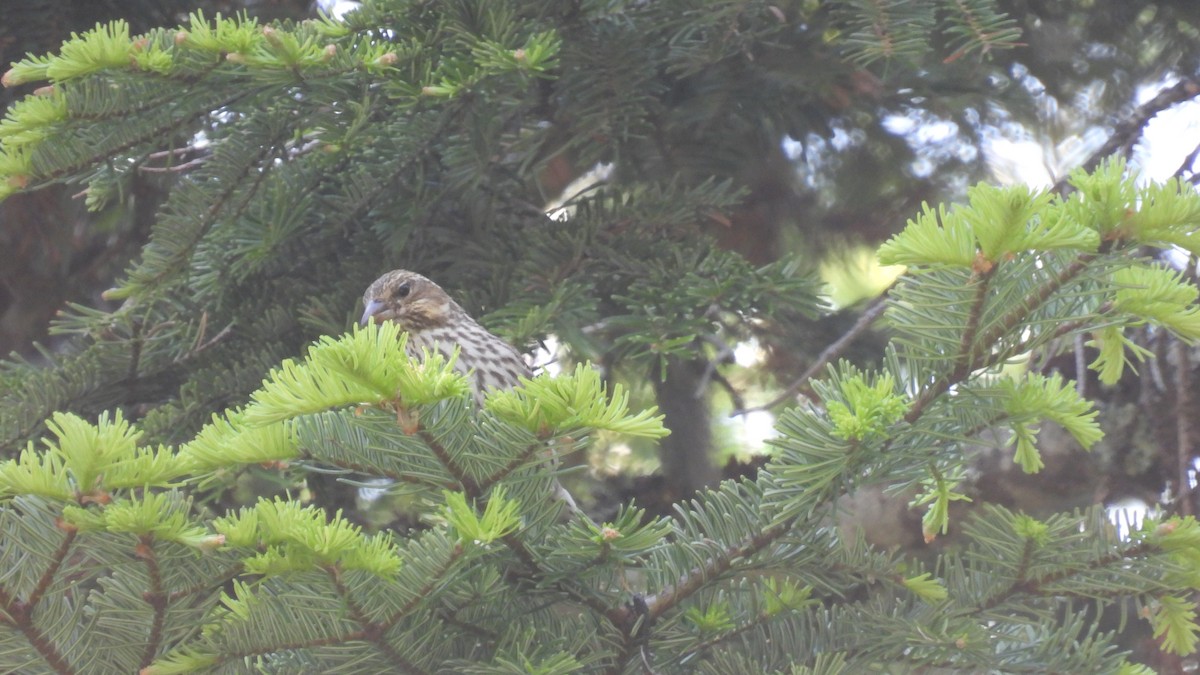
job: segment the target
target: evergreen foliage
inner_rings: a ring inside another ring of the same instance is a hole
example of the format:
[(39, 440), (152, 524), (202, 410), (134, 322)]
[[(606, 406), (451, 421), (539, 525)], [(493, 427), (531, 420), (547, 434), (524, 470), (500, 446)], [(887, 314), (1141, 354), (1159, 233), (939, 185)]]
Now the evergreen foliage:
[[(1129, 253), (1145, 242), (1133, 224), (1095, 237), (1106, 229), (1096, 214), (1114, 207), (1094, 194), (1123, 194), (1129, 221), (1156, 222), (1152, 236), (1191, 237), (1200, 219), (1155, 213), (1162, 203), (1125, 189), (1116, 163), (1093, 175), (1076, 174), (1073, 197), (1048, 199), (1022, 190), (976, 190), (970, 205), (940, 212), (939, 223), (916, 222), (884, 247), (884, 258), (907, 260), (911, 269), (888, 312), (897, 334), (880, 374), (839, 364), (816, 386), (826, 407), (791, 410), (781, 421), (777, 455), (756, 482), (729, 482), (680, 509), (677, 520), (646, 519), (637, 509), (624, 509), (612, 522), (562, 521), (544, 454), (579, 448), (596, 429), (655, 437), (663, 428), (650, 411), (630, 416), (620, 387), (608, 398), (595, 371), (583, 367), (563, 378), (540, 377), (474, 408), (463, 377), (437, 355), (416, 363), (395, 346), (405, 339), (391, 323), (320, 341), (303, 360), (276, 368), (244, 409), (228, 411), (179, 448), (139, 445), (141, 434), (118, 414), (90, 424), (71, 414), (53, 416), (50, 440), (0, 467), (5, 561), (14, 572), (2, 585), (7, 667), (65, 672), (234, 672), (244, 668), (504, 672), (626, 671), (647, 664), (657, 672), (767, 672), (799, 666), (848, 673), (872, 666), (928, 666), (1009, 672), (1137, 672), (1087, 616), (1140, 609), (1168, 651), (1192, 653), (1199, 632), (1187, 593), (1200, 587), (1200, 525), (1192, 518), (1154, 519), (1121, 536), (1099, 509), (1040, 520), (992, 506), (968, 520), (963, 551), (943, 554), (931, 570), (838, 538), (826, 523), (837, 496), (867, 481), (922, 485), (930, 538), (947, 527), (947, 506), (979, 429), (1011, 428), (1020, 464), (1037, 471), (1036, 428), (1046, 419), (1060, 424), (1087, 446), (1099, 437), (1090, 405), (1058, 376), (998, 374), (1006, 359), (1068, 334), (1149, 321), (1192, 340), (1194, 297), (1177, 290), (1169, 274), (1139, 287), (1128, 282), (1156, 266)], [(214, 519), (190, 503), (186, 483), (210, 483), (240, 464), (302, 459), (389, 479), (415, 498), (430, 527), (414, 536), (370, 535), (341, 519), (278, 497)], [(947, 263), (958, 237), (931, 247), (930, 227), (956, 227), (976, 248), (976, 257)]]
[[(736, 2), (427, 3), (371, 2), (347, 19), (276, 25), (195, 15), (186, 27), (134, 36), (119, 22), (76, 37), (55, 55), (27, 59), (5, 74), (5, 84), (47, 80), (52, 87), (15, 106), (0, 127), (0, 195), (60, 181), (85, 182), (91, 206), (119, 198), (137, 166), (188, 157), (144, 254), (110, 296), (125, 303), (113, 313), (74, 307), (56, 326), (80, 347), (49, 369), (16, 364), (1, 376), (0, 441), (13, 457), (0, 466), (0, 664), (17, 672), (609, 672), (857, 672), (931, 667), (962, 671), (1139, 673), (1097, 617), (1145, 618), (1166, 651), (1192, 654), (1198, 638), (1191, 593), (1200, 588), (1200, 527), (1193, 518), (1157, 516), (1124, 533), (1099, 508), (1040, 519), (994, 506), (952, 523), (950, 509), (981, 431), (1005, 430), (1025, 471), (1039, 470), (1038, 430), (1052, 421), (1087, 448), (1101, 437), (1091, 405), (1068, 380), (1005, 366), (1081, 335), (1102, 345), (1093, 367), (1112, 380), (1136, 357), (1124, 329), (1146, 325), (1187, 342), (1200, 338), (1195, 289), (1143, 251), (1173, 245), (1196, 253), (1200, 198), (1183, 183), (1137, 188), (1118, 161), (1073, 176), (1070, 196), (977, 186), (964, 206), (926, 209), (880, 250), (883, 261), (909, 266), (887, 305), (893, 337), (878, 369), (837, 362), (813, 386), (818, 403), (784, 413), (769, 466), (754, 480), (728, 481), (678, 507), (675, 519), (650, 518), (631, 504), (603, 523), (565, 515), (550, 486), (564, 469), (547, 458), (580, 450), (599, 432), (658, 439), (666, 433), (655, 410), (631, 412), (628, 392), (583, 364), (561, 377), (540, 376), (474, 406), (463, 378), (440, 356), (409, 360), (394, 325), (349, 330), (355, 296), (381, 267), (378, 252), (451, 272), (495, 327), (523, 340), (558, 333), (587, 355), (661, 368), (711, 334), (749, 335), (778, 314), (817, 311), (812, 284), (788, 261), (759, 267), (714, 246), (701, 227), (741, 201), (741, 186), (648, 142), (707, 124), (789, 127), (786, 111), (713, 104), (695, 93), (715, 70), (740, 68), (798, 38), (773, 4)], [(944, 36), (953, 60), (1012, 43), (1011, 25), (985, 0), (920, 3), (828, 3), (850, 39), (827, 38), (849, 63), (922, 57)], [(251, 465), (317, 467), (386, 481), (423, 519), (420, 531), (365, 533), (359, 525), (282, 496), (228, 509), (218, 496)], [(877, 483), (915, 492), (929, 540), (960, 524), (965, 542), (927, 566), (841, 537), (832, 523), (840, 496)], [(536, 173), (568, 150), (578, 162), (614, 161), (615, 183), (573, 196), (565, 223), (542, 218)], [(798, 93), (760, 71), (744, 85), (767, 99)], [(686, 101), (666, 115), (652, 109), (662, 88)], [(651, 182), (639, 167), (680, 167)], [(557, 125), (538, 125), (540, 108), (554, 105)]]

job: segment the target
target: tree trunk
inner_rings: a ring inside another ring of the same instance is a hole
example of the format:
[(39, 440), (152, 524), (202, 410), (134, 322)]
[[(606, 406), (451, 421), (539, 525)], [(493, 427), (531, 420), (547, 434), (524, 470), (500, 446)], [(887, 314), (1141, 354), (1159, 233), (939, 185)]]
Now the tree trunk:
[(672, 493), (672, 501), (685, 497), (707, 486), (715, 485), (721, 478), (720, 469), (715, 460), (711, 429), (710, 410), (705, 379), (706, 362), (696, 360), (685, 361), (672, 358), (668, 360), (665, 381), (652, 374), (658, 405), (665, 417), (664, 424), (672, 433), (662, 441), (659, 452), (662, 469), (668, 490)]

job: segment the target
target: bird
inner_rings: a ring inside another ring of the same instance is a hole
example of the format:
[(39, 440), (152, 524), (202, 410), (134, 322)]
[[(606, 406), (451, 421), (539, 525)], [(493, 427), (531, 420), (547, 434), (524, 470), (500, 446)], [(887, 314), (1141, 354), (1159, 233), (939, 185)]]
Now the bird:
[(521, 378), (530, 378), (534, 374), (519, 352), (509, 344), (480, 325), (437, 284), (424, 276), (407, 270), (393, 270), (382, 275), (368, 287), (363, 297), (364, 307), (361, 323), (392, 321), (409, 334), (406, 350), (411, 358), (420, 359), (422, 348), (441, 353), (449, 360), (455, 347), (460, 350), (454, 369), (468, 376), (476, 403), (481, 405), (486, 392), (491, 389), (508, 389), (518, 385)]
[[(454, 369), (468, 377), (476, 405), (481, 406), (486, 392), (493, 389), (504, 390), (517, 386), (522, 378), (532, 378), (532, 370), (515, 348), (479, 324), (435, 282), (417, 273), (401, 269), (385, 273), (369, 286), (363, 295), (364, 311), (360, 323), (392, 321), (409, 334), (405, 349), (411, 358), (422, 359), (422, 348), (450, 357), (457, 346), (459, 353)], [(573, 517), (581, 517), (582, 513), (572, 497), (555, 478), (552, 489), (554, 498), (562, 502)], [(556, 461), (551, 452), (550, 463)]]

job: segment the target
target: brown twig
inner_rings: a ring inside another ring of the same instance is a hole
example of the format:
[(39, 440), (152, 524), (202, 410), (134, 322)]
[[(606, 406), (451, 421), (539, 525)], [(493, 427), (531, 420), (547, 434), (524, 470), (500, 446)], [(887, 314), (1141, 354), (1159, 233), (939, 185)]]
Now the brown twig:
[[(1095, 254), (1088, 253), (1080, 255), (1059, 273), (1024, 298), (1019, 305), (999, 320), (991, 323), (992, 328), (978, 339), (978, 344), (989, 345), (995, 343), (1006, 333), (1011, 330), (1036, 309), (1041, 306), (1057, 291), (1084, 272), (1092, 261), (1096, 258)], [(966, 379), (975, 370), (995, 363), (984, 359), (963, 359), (961, 354), (954, 360), (958, 364), (954, 370), (925, 389), (919, 397), (915, 399), (904, 419), (908, 423), (913, 423), (924, 414), (925, 409), (953, 386)]]
[(801, 393), (812, 395), (812, 391), (808, 384), (810, 380), (826, 367), (831, 362), (843, 353), (848, 346), (880, 318), (886, 309), (888, 297), (895, 283), (870, 302), (870, 303), (850, 329), (825, 349), (811, 365), (778, 396), (767, 403), (757, 406), (735, 410), (731, 415), (744, 415), (752, 412), (768, 410)]
[(961, 365), (967, 368), (968, 372), (973, 369), (972, 365), (978, 360), (975, 340), (977, 336), (980, 322), (987, 299), (993, 271), (997, 268), (993, 266), (989, 270), (978, 275), (976, 279), (976, 292), (960, 341), (958, 357)]
[(144, 165), (137, 166), (137, 171), (145, 173), (183, 173), (206, 163), (210, 158), (210, 156), (202, 156), (183, 163), (174, 165), (161, 167)]
[(144, 561), (147, 571), (149, 588), (143, 595), (143, 599), (153, 609), (153, 619), (150, 624), (150, 631), (140, 665), (144, 669), (151, 665), (161, 645), (168, 602), (168, 596), (163, 587), (163, 581), (154, 546), (154, 538), (150, 535), (142, 535), (135, 549), (137, 557)]
[(56, 647), (51, 640), (34, 625), (33, 612), (33, 606), (9, 595), (5, 587), (0, 586), (0, 612), (8, 615), (11, 619), (11, 624), (18, 630), (45, 661), (52, 671), (61, 675), (69, 675), (75, 672), (64, 656)]
[[(1196, 97), (1200, 92), (1200, 84), (1191, 79), (1184, 79), (1173, 86), (1163, 90), (1155, 97), (1138, 108), (1132, 115), (1116, 124), (1112, 133), (1107, 142), (1094, 152), (1082, 166), (1087, 171), (1093, 171), (1104, 158), (1121, 151), (1123, 155), (1127, 156), (1147, 123), (1161, 112), (1180, 103)], [(1069, 176), (1063, 176), (1050, 190), (1061, 195), (1069, 193)]]
[(385, 637), (386, 629), (384, 625), (371, 621), (363, 607), (353, 598), (341, 577), (341, 570), (334, 566), (328, 566), (325, 570), (353, 620), (359, 625), (361, 638), (370, 643), (384, 655), (391, 666), (398, 671), (418, 675), (426, 675), (426, 671), (404, 657)]
[(62, 565), (66, 560), (71, 551), (77, 535), (77, 530), (67, 530), (63, 540), (58, 547), (44, 573), (39, 578), (38, 583), (30, 594), (26, 604), (31, 608), (37, 605), (43, 596), (49, 589)]
[(1191, 168), (1200, 154), (1200, 145), (1197, 145), (1184, 159), (1173, 175), (1175, 177), (1180, 178), (1186, 173), (1192, 170)]
[(1193, 471), (1190, 425), (1190, 362), (1187, 345), (1177, 339), (1172, 341), (1171, 348), (1175, 371), (1174, 386), (1176, 394), (1175, 414), (1177, 445), (1177, 470), (1179, 513), (1185, 516), (1195, 515), (1191, 497), (1191, 475)]

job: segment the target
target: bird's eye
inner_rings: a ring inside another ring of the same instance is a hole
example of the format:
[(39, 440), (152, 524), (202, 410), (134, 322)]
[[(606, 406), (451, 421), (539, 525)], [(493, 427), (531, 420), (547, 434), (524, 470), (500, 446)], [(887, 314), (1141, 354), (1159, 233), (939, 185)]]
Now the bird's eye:
[(398, 299), (402, 299), (408, 296), (411, 292), (411, 288), (410, 284), (406, 282), (400, 285), (395, 292), (394, 297)]

